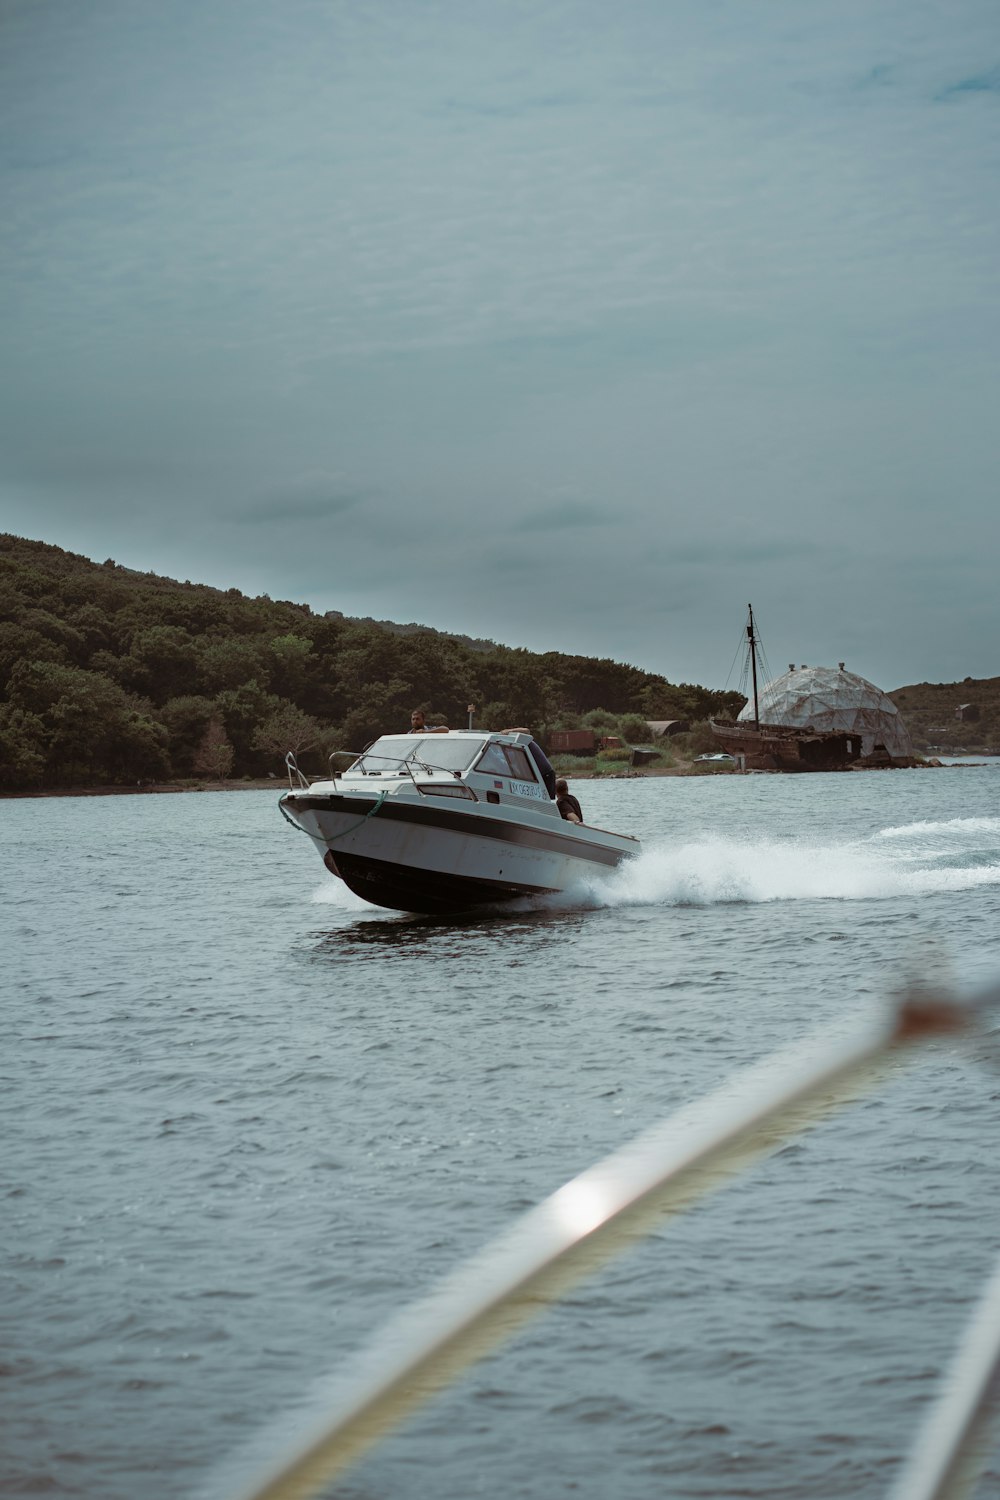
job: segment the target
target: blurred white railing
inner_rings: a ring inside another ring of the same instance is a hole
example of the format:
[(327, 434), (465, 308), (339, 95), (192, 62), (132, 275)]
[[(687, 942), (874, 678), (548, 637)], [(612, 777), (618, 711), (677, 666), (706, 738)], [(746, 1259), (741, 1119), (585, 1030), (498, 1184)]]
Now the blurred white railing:
[[(909, 992), (879, 1020), (858, 1025), (851, 1033), (821, 1034), (745, 1070), (706, 1098), (682, 1110), (561, 1187), (376, 1337), (350, 1370), (349, 1394), (310, 1439), (243, 1491), (239, 1500), (302, 1500), (318, 1494), (374, 1444), (467, 1367), (666, 1216), (680, 1212), (877, 1080), (893, 1060), (940, 1035), (977, 1031), (983, 1016), (1000, 1007), (1000, 984), (963, 1001), (922, 992)], [(957, 1500), (971, 1490), (989, 1454), (990, 1430), (1000, 1386), (1000, 1270), (977, 1311), (920, 1441), (892, 1493), (892, 1500)]]

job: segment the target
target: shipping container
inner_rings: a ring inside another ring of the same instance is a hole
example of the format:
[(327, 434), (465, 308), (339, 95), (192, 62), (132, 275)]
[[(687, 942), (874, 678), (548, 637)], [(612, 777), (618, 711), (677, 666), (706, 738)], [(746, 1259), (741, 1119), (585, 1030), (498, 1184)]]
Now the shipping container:
[(549, 736), (549, 749), (551, 753), (594, 754), (595, 746), (595, 736), (592, 730), (566, 730), (562, 731), (552, 731)]

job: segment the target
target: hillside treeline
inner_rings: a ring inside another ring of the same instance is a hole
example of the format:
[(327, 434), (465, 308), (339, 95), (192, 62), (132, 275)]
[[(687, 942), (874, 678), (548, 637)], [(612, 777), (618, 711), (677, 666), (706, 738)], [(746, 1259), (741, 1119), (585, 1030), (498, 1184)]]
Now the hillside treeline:
[(1000, 678), (978, 679), (967, 677), (961, 682), (942, 684), (923, 682), (895, 690), (889, 694), (899, 710), (916, 748), (932, 753), (939, 751), (949, 752), (994, 753), (1000, 752)]
[(575, 727), (593, 709), (648, 719), (697, 718), (739, 710), (743, 696), (670, 683), (664, 678), (615, 661), (514, 649), (425, 630), (316, 614), (304, 605), (173, 580), (124, 568), (110, 559), (101, 565), (41, 542), (0, 535), (0, 786), (8, 790), (112, 784), (209, 776), (256, 777), (280, 770), (285, 750), (294, 749), (308, 768), (318, 773), (331, 749), (359, 749), (380, 733), (408, 727), (410, 709), (417, 706), (456, 728), (467, 724), (467, 705), (475, 704), (477, 726), (531, 725), (543, 743), (550, 729)]

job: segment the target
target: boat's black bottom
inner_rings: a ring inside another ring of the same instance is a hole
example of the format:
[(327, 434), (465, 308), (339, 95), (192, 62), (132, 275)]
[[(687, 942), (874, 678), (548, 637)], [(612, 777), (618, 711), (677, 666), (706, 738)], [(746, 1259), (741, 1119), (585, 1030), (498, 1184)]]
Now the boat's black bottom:
[(328, 851), (324, 861), (332, 872), (340, 877), (352, 892), (372, 904), (400, 911), (422, 914), (447, 914), (522, 898), (554, 893), (552, 888), (465, 877), (407, 868), (384, 861)]

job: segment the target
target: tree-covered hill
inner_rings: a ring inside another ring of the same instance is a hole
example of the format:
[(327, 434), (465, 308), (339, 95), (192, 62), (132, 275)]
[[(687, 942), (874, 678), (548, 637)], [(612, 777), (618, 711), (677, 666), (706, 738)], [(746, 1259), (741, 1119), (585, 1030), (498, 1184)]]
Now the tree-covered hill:
[(699, 719), (739, 711), (743, 696), (682, 684), (619, 662), (555, 653), (536, 653), (412, 626), (314, 614), (308, 606), (136, 572), (109, 560), (101, 564), (41, 542), (0, 534), (0, 787), (10, 790), (200, 776), (258, 776), (279, 769), (284, 752), (291, 747), (318, 773), (331, 749), (359, 749), (380, 732), (407, 727), (415, 705), (455, 727), (467, 724), (467, 705), (474, 704), (479, 725), (530, 724), (543, 741), (550, 729), (573, 727), (593, 709), (648, 719)]
[(913, 684), (893, 691), (889, 695), (899, 710), (916, 748), (929, 752), (967, 750), (975, 754), (1000, 749), (1000, 677), (977, 679), (967, 678), (960, 682), (944, 684), (925, 683)]

